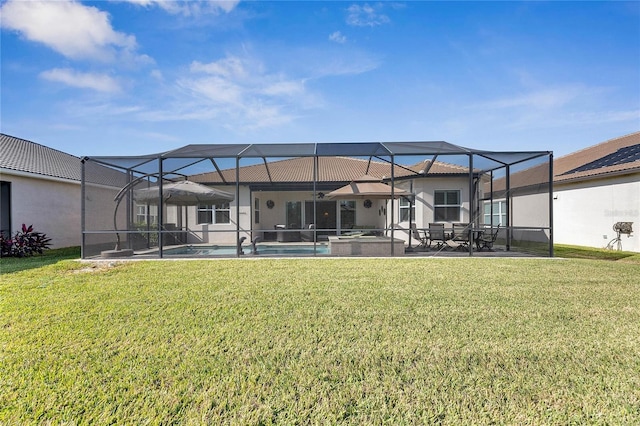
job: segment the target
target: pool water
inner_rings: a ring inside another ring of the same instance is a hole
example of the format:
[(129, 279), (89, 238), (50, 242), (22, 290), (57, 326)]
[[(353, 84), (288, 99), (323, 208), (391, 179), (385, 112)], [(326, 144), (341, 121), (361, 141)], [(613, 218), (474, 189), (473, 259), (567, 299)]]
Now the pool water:
[[(200, 256), (223, 255), (231, 256), (236, 254), (236, 246), (211, 245), (213, 246), (187, 246), (162, 250), (164, 255), (181, 255)], [(281, 245), (257, 244), (257, 255), (314, 255), (314, 245), (291, 245), (287, 246)], [(329, 246), (322, 244), (315, 245), (315, 254), (329, 254)], [(251, 246), (243, 246), (244, 255), (251, 254)]]

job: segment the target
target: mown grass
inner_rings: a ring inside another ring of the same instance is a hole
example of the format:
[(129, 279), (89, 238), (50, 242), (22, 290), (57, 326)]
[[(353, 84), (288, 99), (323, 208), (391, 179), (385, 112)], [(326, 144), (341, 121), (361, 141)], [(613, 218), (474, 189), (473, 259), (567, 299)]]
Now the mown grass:
[(50, 265), (66, 259), (78, 259), (81, 255), (81, 251), (80, 247), (69, 247), (67, 248), (45, 250), (42, 255), (36, 255), (31, 257), (17, 258), (10, 257), (6, 258), (0, 258), (0, 274), (9, 273)]
[(1, 275), (0, 303), (0, 423), (233, 424), (638, 424), (640, 417), (640, 264), (593, 260), (527, 259), (395, 259), (285, 259), (145, 262), (91, 264), (68, 261)]
[(614, 261), (624, 259), (636, 261), (640, 260), (640, 254), (634, 252), (599, 249), (589, 247), (569, 245), (554, 245), (554, 254), (556, 257), (589, 259), (612, 260)]

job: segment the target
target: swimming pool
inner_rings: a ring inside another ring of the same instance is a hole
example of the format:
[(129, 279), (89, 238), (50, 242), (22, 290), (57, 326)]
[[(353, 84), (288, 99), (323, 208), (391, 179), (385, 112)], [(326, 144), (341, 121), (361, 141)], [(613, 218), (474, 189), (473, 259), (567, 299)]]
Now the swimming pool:
[[(236, 255), (237, 246), (223, 245), (211, 245), (209, 246), (186, 246), (167, 249), (163, 250), (163, 255), (174, 256), (211, 256), (215, 255), (228, 256), (232, 256)], [(302, 245), (257, 244), (257, 255), (314, 255), (314, 244)], [(329, 254), (329, 247), (325, 244), (316, 244), (315, 249), (315, 254)], [(251, 246), (243, 246), (243, 251), (245, 255), (252, 255), (252, 250)]]

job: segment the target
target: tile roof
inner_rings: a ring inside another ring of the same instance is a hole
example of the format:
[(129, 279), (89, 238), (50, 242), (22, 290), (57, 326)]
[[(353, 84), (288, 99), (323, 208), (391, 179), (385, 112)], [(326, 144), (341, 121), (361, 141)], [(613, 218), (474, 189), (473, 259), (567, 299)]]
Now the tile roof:
[[(636, 132), (628, 135), (612, 139), (554, 159), (553, 165), (554, 177), (554, 184), (560, 184), (571, 181), (596, 179), (621, 174), (640, 173), (640, 132)], [(548, 165), (546, 163), (515, 173), (511, 177), (511, 188), (522, 188), (535, 185), (546, 184), (548, 180)], [(494, 183), (494, 190), (499, 191), (505, 188), (505, 179), (497, 179)]]
[(554, 160), (554, 182), (561, 182), (570, 180), (590, 178), (603, 175), (617, 174), (623, 172), (640, 172), (640, 138), (640, 132), (630, 134), (603, 142), (572, 153)]
[(77, 181), (81, 181), (81, 163), (79, 158), (51, 148), (26, 140), (4, 134), (0, 134), (0, 168), (2, 168), (46, 176), (73, 180)]
[[(0, 168), (49, 177), (65, 179), (81, 182), (81, 159), (72, 155), (62, 152), (31, 141), (0, 133)], [(123, 187), (126, 182), (126, 175), (115, 170), (90, 162), (86, 164), (87, 170), (86, 176), (87, 182), (119, 187)]]
[[(239, 178), (241, 183), (261, 183), (274, 182), (301, 183), (313, 181), (313, 157), (301, 157), (284, 160), (269, 162), (267, 167), (262, 163), (239, 168)], [(389, 163), (346, 157), (318, 157), (318, 182), (350, 182), (366, 174), (382, 179), (391, 177), (391, 167)], [(196, 182), (213, 184), (223, 182), (222, 176), (226, 182), (235, 182), (236, 170), (232, 168), (221, 170), (222, 177), (216, 172), (211, 172), (190, 176), (189, 179)], [(459, 174), (466, 175), (468, 168), (440, 162), (436, 162), (429, 170), (429, 174)], [(420, 170), (425, 170), (425, 161), (411, 166), (405, 166), (395, 165), (394, 176), (399, 178), (419, 174)]]

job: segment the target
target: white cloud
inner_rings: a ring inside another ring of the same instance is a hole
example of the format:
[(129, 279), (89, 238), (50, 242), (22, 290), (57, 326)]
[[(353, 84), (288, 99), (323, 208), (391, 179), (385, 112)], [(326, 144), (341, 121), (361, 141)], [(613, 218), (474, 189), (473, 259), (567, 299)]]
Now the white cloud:
[(339, 31), (336, 31), (329, 35), (329, 40), (332, 41), (342, 44), (346, 42), (347, 38)]
[(240, 0), (123, 0), (125, 1), (147, 7), (157, 6), (172, 14), (181, 14), (185, 16), (191, 16), (206, 13), (221, 13), (219, 12), (229, 13), (239, 4)]
[(205, 64), (195, 61), (189, 67), (194, 77), (180, 79), (180, 83), (182, 87), (192, 90), (196, 94), (205, 96), (212, 101), (236, 105), (248, 105), (259, 98), (261, 104), (266, 105), (277, 100), (305, 95), (306, 89), (303, 80), (293, 80), (279, 74), (270, 74), (265, 72), (263, 64), (256, 61), (235, 56), (230, 56), (220, 60)]
[(247, 61), (243, 60), (238, 57), (227, 57), (227, 58), (214, 62), (203, 64), (198, 61), (194, 61), (190, 66), (190, 70), (197, 73), (199, 72), (216, 75), (224, 78), (236, 80), (246, 78), (248, 73), (245, 68)]
[(373, 6), (366, 3), (364, 4), (353, 4), (347, 8), (347, 24), (355, 26), (369, 26), (371, 27), (389, 23), (390, 19), (381, 12), (383, 5), (379, 3)]
[(189, 69), (190, 73), (178, 79), (176, 84), (183, 94), (183, 100), (169, 110), (150, 111), (140, 116), (144, 119), (153, 120), (217, 120), (237, 130), (243, 129), (254, 129), (279, 125), (290, 122), (296, 115), (295, 111), (317, 107), (318, 101), (308, 90), (303, 79), (293, 79), (281, 74), (268, 72), (262, 63), (251, 58), (235, 56), (228, 56), (217, 61), (206, 63), (195, 61), (191, 63)]
[(164, 77), (161, 71), (157, 69), (155, 69), (150, 72), (150, 76), (156, 80), (159, 81), (163, 81), (164, 79)]
[(71, 59), (91, 59), (103, 61), (110, 61), (118, 59), (140, 60), (144, 62), (149, 62), (150, 58), (143, 56), (138, 56), (134, 53), (137, 46), (135, 37), (114, 30), (111, 25), (108, 13), (91, 6), (87, 6), (72, 0), (46, 1), (31, 1), (9, 0), (2, 7), (0, 11), (2, 15), (2, 27), (16, 31), (28, 40), (41, 43)]
[(86, 89), (90, 89), (102, 92), (112, 93), (119, 92), (121, 89), (117, 81), (108, 75), (91, 73), (83, 73), (67, 68), (55, 68), (50, 70), (40, 73), (40, 77), (46, 80), (63, 83), (69, 86)]
[(550, 88), (519, 95), (512, 97), (499, 99), (488, 102), (484, 104), (485, 107), (498, 109), (507, 108), (517, 108), (522, 107), (538, 109), (548, 109), (561, 107), (571, 102), (580, 96), (585, 94), (585, 88), (571, 87)]

